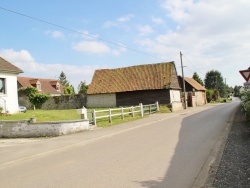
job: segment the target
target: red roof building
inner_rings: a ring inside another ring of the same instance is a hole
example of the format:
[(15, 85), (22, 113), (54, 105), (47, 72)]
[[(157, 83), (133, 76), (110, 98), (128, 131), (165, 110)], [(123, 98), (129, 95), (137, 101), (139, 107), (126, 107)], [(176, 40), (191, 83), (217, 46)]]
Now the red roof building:
[(23, 77), (18, 76), (17, 78), (18, 84), (18, 89), (21, 88), (25, 88), (29, 86), (32, 86), (38, 89), (39, 92), (52, 95), (52, 96), (56, 96), (61, 95), (64, 93), (63, 90), (63, 86), (58, 80), (52, 79), (37, 78)]

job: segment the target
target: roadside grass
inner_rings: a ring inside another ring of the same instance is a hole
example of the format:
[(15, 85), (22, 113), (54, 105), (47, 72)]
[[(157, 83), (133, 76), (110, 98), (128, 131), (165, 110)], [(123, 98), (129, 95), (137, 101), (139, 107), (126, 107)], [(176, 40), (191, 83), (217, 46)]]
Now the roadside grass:
[(225, 103), (230, 102), (233, 100), (230, 98), (219, 98), (217, 101), (211, 100), (210, 103)]
[[(81, 119), (81, 115), (77, 114), (76, 109), (70, 109), (68, 110), (29, 110), (28, 109), (26, 113), (21, 113), (15, 114), (8, 116), (0, 116), (0, 120), (27, 120), (34, 117), (36, 118), (36, 122), (51, 122), (55, 121), (72, 120), (77, 120)], [(100, 119), (97, 119), (97, 126), (100, 127), (106, 127), (114, 125), (132, 121), (137, 120), (143, 118), (143, 117), (141, 117), (139, 112), (136, 112), (133, 118), (131, 114), (126, 114), (124, 115), (124, 119), (121, 118), (121, 116), (113, 116), (112, 118), (112, 122), (110, 123), (108, 117)], [(160, 108), (160, 112), (158, 113), (167, 113), (171, 112), (169, 108), (165, 105), (161, 105)], [(91, 121), (91, 113), (90, 113), (93, 109), (89, 108), (91, 109), (88, 109), (88, 117)], [(97, 114), (99, 115), (97, 116), (103, 116), (108, 114), (108, 112), (102, 112)], [(95, 108), (96, 111), (97, 110), (107, 110), (107, 108)], [(124, 109), (124, 113), (126, 113), (130, 112), (129, 109)], [(148, 117), (148, 112), (144, 113), (144, 117)], [(120, 113), (118, 112), (113, 112), (116, 113)], [(139, 110), (135, 109), (135, 111)]]

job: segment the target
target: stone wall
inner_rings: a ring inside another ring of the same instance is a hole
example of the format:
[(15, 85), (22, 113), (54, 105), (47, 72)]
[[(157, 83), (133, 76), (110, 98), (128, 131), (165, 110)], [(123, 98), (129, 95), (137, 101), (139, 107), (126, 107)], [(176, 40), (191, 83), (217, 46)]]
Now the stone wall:
[[(45, 110), (64, 109), (76, 109), (81, 108), (84, 106), (86, 106), (86, 95), (81, 94), (78, 94), (74, 95), (68, 95), (56, 96), (52, 96), (42, 105), (41, 109)], [(33, 107), (31, 103), (29, 102), (28, 97), (24, 96), (20, 96), (19, 99), (19, 105), (25, 106), (29, 109), (33, 109)]]
[(88, 108), (105, 107), (116, 107), (116, 94), (96, 94), (92, 95), (88, 95), (87, 98), (87, 106)]
[(36, 123), (32, 123), (28, 120), (23, 120), (21, 121), (0, 121), (0, 138), (24, 138), (45, 137), (51, 137), (69, 134), (80, 132), (85, 130), (89, 130), (89, 120), (76, 120), (70, 121), (50, 122)]

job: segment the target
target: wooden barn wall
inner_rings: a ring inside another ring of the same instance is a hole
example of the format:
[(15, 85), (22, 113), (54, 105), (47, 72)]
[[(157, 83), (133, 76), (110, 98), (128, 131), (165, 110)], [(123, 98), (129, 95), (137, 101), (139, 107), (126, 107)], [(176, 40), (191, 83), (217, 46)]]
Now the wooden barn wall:
[(156, 102), (157, 100), (159, 103), (160, 104), (170, 104), (170, 97), (169, 90), (167, 89), (164, 89), (160, 90), (152, 90), (138, 91), (124, 92), (116, 93), (116, 102), (117, 106), (126, 106), (137, 105), (140, 103), (147, 104), (151, 104)]

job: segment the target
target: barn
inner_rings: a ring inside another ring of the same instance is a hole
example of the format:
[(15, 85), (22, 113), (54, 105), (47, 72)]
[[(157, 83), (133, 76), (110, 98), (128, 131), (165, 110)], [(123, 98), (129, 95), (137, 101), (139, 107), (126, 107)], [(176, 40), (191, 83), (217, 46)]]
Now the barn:
[(154, 103), (158, 101), (160, 105), (162, 104), (171, 106), (173, 111), (177, 110), (182, 109), (181, 96), (181, 89), (178, 80), (176, 68), (174, 62), (165, 62), (163, 63), (152, 64), (148, 64), (112, 69), (104, 69), (96, 70), (92, 79), (92, 81), (87, 92), (87, 107), (109, 107), (126, 106), (137, 105), (140, 103), (146, 104), (150, 104)]

